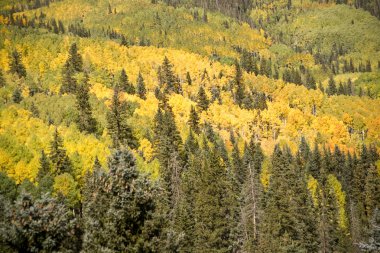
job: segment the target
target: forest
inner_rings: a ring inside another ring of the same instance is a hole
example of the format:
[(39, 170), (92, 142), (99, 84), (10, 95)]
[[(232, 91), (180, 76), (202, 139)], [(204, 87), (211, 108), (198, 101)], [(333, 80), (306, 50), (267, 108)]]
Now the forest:
[(0, 5), (0, 252), (73, 252), (98, 252), (265, 253), (270, 252), (309, 253), (380, 253), (380, 0), (112, 0), (1, 0)]

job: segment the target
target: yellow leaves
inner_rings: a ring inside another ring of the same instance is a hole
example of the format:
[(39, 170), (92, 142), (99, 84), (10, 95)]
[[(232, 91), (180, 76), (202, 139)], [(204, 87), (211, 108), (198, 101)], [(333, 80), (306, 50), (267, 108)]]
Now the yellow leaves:
[(264, 190), (267, 190), (269, 185), (270, 175), (270, 167), (271, 165), (270, 160), (266, 159), (264, 159), (262, 166), (262, 170), (260, 176), (260, 181), (264, 188)]
[(145, 138), (141, 140), (140, 141), (140, 145), (138, 149), (138, 150), (142, 155), (147, 162), (150, 162), (153, 158), (154, 154), (154, 150), (151, 142)]
[(81, 196), (78, 188), (78, 184), (70, 174), (66, 173), (65, 173), (55, 177), (53, 186), (54, 192), (52, 193), (56, 196), (62, 194), (67, 200), (69, 205), (72, 207), (79, 202)]
[[(47, 126), (39, 119), (31, 117), (28, 111), (11, 106), (0, 112), (0, 135), (10, 136), (32, 154), (32, 158), (30, 160), (23, 156), (21, 161), (14, 161), (13, 157), (9, 154), (10, 150), (6, 149), (0, 149), (0, 167), (4, 170), (19, 183), (28, 178), (33, 181), (38, 171), (39, 161), (39, 156), (41, 149), (49, 153), (49, 144), (53, 136), (54, 126)], [(97, 156), (102, 166), (106, 166), (106, 162), (110, 152), (108, 148), (111, 143), (107, 135), (98, 139), (94, 136), (81, 134), (75, 126), (70, 126), (69, 128), (61, 127), (58, 129), (64, 140), (64, 145), (70, 158), (74, 158), (78, 154), (82, 166), (82, 170), (78, 172), (79, 176), (83, 176), (86, 171), (92, 167), (96, 156)]]
[(291, 66), (296, 66), (301, 63), (307, 68), (311, 68), (315, 66), (314, 58), (311, 54), (305, 53), (297, 53), (292, 55), (286, 60), (286, 64), (287, 64)]
[(187, 98), (184, 97), (178, 94), (174, 94), (169, 97), (168, 103), (172, 108), (172, 109), (175, 116), (176, 125), (179, 127), (181, 132), (182, 128), (187, 125), (188, 119), (189, 121), (190, 110), (192, 105), (195, 107), (196, 103)]
[(339, 227), (345, 230), (347, 229), (348, 223), (348, 219), (345, 211), (346, 201), (346, 195), (344, 191), (343, 192), (341, 184), (339, 181), (335, 176), (330, 174), (328, 177), (328, 182), (330, 187), (333, 189), (335, 198), (337, 203), (336, 203), (338, 207), (338, 221)]
[(0, 52), (0, 68), (4, 70), (5, 71), (9, 71), (8, 57), (8, 53), (7, 53), (6, 49), (1, 49)]
[(319, 204), (319, 202), (318, 197), (320, 192), (319, 191), (319, 185), (318, 181), (312, 176), (310, 174), (307, 183), (307, 187), (311, 194), (314, 206), (318, 206)]

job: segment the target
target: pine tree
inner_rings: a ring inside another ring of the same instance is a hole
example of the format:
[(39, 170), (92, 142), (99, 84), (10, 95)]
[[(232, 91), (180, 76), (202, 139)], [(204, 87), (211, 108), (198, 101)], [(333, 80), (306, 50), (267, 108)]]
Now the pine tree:
[(188, 123), (192, 131), (196, 132), (195, 133), (199, 134), (200, 130), (199, 125), (199, 117), (194, 106), (191, 106), (190, 114)]
[(314, 148), (313, 151), (310, 156), (310, 158), (307, 164), (307, 168), (306, 166), (307, 171), (313, 178), (318, 179), (320, 178), (320, 170), (322, 162), (322, 160), (320, 152), (318, 146), (318, 144), (315, 140), (314, 144)]
[(161, 83), (166, 85), (165, 90), (165, 92), (169, 92), (168, 93), (172, 92), (179, 93), (178, 87), (176, 80), (176, 78), (172, 69), (173, 67), (166, 55), (161, 66), (160, 70), (159, 79), (161, 79)]
[(311, 71), (307, 71), (306, 74), (306, 87), (309, 89), (313, 89), (315, 90), (317, 88), (315, 79), (314, 78), (310, 72)]
[(87, 73), (82, 84), (79, 85), (77, 89), (76, 96), (76, 106), (78, 113), (77, 123), (80, 131), (84, 131), (88, 133), (95, 133), (97, 129), (97, 123), (95, 119), (93, 118), (91, 106), (89, 100), (89, 91), (88, 78)]
[(375, 165), (371, 164), (366, 176), (365, 183), (365, 205), (367, 218), (370, 219), (375, 215), (375, 209), (380, 207), (380, 176), (378, 172), (377, 168)]
[(32, 112), (33, 117), (38, 118), (40, 114), (38, 109), (35, 105), (33, 101), (30, 107), (30, 111)]
[(287, 147), (283, 150), (276, 146), (272, 156), (272, 173), (266, 198), (264, 211), (265, 215), (260, 226), (261, 230), (260, 239), (259, 238), (261, 251), (268, 252), (316, 252), (317, 248), (315, 231), (316, 227), (311, 211), (311, 204), (307, 189), (306, 178), (301, 169), (295, 165), (290, 151)]
[(127, 104), (125, 101), (121, 101), (119, 87), (115, 86), (110, 108), (107, 114), (107, 128), (113, 142), (113, 147), (116, 148), (126, 145), (133, 149), (137, 147), (137, 140), (133, 134), (131, 128), (127, 122), (128, 115), (127, 114)]
[(22, 57), (20, 53), (16, 50), (15, 50), (11, 53), (9, 61), (9, 68), (11, 73), (16, 74), (17, 74), (19, 78), (23, 77), (25, 78), (27, 74), (26, 71), (25, 67), (22, 62)]
[(75, 252), (79, 251), (78, 241), (76, 235), (78, 223), (71, 210), (70, 210), (56, 199), (51, 197), (46, 193), (39, 199), (34, 200), (30, 195), (23, 193), (12, 207), (8, 209), (7, 218), (9, 222), (4, 228), (2, 226), (1, 237), (5, 244), (9, 246), (13, 251), (20, 252)]
[(73, 43), (70, 48), (69, 51), (69, 56), (67, 60), (68, 64), (73, 67), (73, 69), (77, 72), (83, 72), (83, 62), (82, 57), (78, 52), (77, 44), (75, 43)]
[(146, 98), (146, 90), (144, 80), (140, 72), (139, 73), (137, 81), (137, 94), (140, 98), (145, 100)]
[(49, 158), (51, 162), (53, 170), (53, 175), (59, 175), (65, 173), (72, 173), (72, 166), (70, 161), (63, 146), (63, 141), (56, 128), (54, 133), (52, 142), (50, 144), (50, 149)]
[(65, 63), (64, 67), (62, 71), (62, 80), (63, 80), (60, 92), (63, 93), (75, 93), (77, 89), (77, 82), (75, 78), (74, 77), (75, 74), (79, 72), (83, 72), (83, 63), (82, 56), (78, 53), (78, 49), (76, 43), (73, 43), (70, 48), (69, 51), (69, 56)]
[(2, 69), (0, 69), (0, 88), (7, 86), (6, 85), (6, 81), (4, 77), (4, 74)]
[(330, 76), (328, 83), (327, 94), (330, 96), (335, 95), (337, 94), (337, 90), (335, 82), (333, 76)]
[(157, 206), (158, 192), (156, 188), (146, 176), (140, 174), (137, 168), (135, 159), (130, 151), (123, 149), (115, 152), (109, 160), (109, 169), (110, 171), (108, 175), (100, 174), (96, 171), (87, 179), (87, 190), (89, 194), (85, 195), (83, 216), (85, 229), (84, 238), (84, 247), (86, 251), (97, 252), (101, 251), (114, 252), (156, 252), (161, 228), (154, 219)]
[(39, 162), (40, 162), (39, 170), (37, 175), (36, 180), (39, 181), (45, 176), (51, 173), (51, 169), (49, 160), (44, 151), (45, 150), (42, 150)]
[(75, 78), (74, 77), (75, 73), (76, 73), (73, 66), (67, 61), (65, 64), (63, 69), (62, 70), (62, 85), (60, 91), (60, 93), (75, 93), (77, 88), (77, 82)]
[(235, 139), (233, 131), (231, 129), (230, 134), (230, 141), (232, 145), (231, 161), (231, 165), (233, 173), (233, 175), (237, 183), (241, 186), (244, 176), (244, 172), (245, 172), (242, 165), (242, 162), (239, 149), (238, 146), (237, 140)]
[(189, 72), (187, 70), (186, 77), (187, 83), (188, 85), (192, 85), (192, 80)]
[(244, 98), (245, 87), (243, 81), (243, 74), (240, 66), (238, 62), (236, 60), (235, 65), (235, 77), (234, 79), (235, 93), (234, 95), (235, 103), (241, 106)]
[(21, 102), (23, 98), (21, 92), (22, 91), (18, 88), (16, 88), (13, 93), (12, 96), (12, 100), (13, 102), (18, 104), (19, 103)]
[(123, 71), (121, 71), (118, 84), (121, 91), (127, 92), (129, 94), (133, 94), (135, 93), (135, 89), (131, 83), (129, 82), (128, 77), (124, 69), (121, 70)]
[(174, 115), (171, 108), (167, 105), (163, 112), (160, 108), (159, 108), (154, 121), (154, 147), (156, 156), (160, 163), (161, 171), (161, 175), (164, 180), (167, 184), (170, 184), (171, 178), (171, 171), (169, 170), (169, 166), (171, 158), (170, 155), (175, 154), (181, 165), (182, 144), (182, 140), (179, 133), (175, 123)]
[(217, 148), (210, 148), (204, 140), (203, 145), (203, 151), (201, 155), (199, 164), (200, 168), (197, 174), (193, 214), (195, 222), (194, 227), (193, 239), (195, 248), (194, 252), (223, 252), (234, 251), (238, 248), (236, 244), (237, 238), (235, 231), (237, 227), (237, 208), (238, 206), (236, 197), (233, 191), (233, 187), (228, 177), (227, 171), (220, 152)]
[(200, 86), (199, 91), (198, 89), (197, 102), (197, 107), (198, 107), (200, 111), (204, 111), (208, 109), (209, 105), (209, 101), (203, 86)]
[(38, 183), (38, 191), (41, 196), (45, 193), (50, 192), (52, 192), (53, 188), (54, 178), (51, 172), (51, 165), (49, 159), (45, 153), (43, 149), (39, 160), (40, 164), (38, 173), (36, 179)]

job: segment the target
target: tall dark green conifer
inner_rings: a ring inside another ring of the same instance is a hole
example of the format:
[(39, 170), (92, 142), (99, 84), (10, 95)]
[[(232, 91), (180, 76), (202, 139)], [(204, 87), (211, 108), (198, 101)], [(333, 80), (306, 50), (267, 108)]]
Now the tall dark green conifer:
[(4, 74), (2, 69), (0, 69), (0, 88), (4, 87), (5, 85), (6, 87), (6, 81), (4, 77)]
[(136, 86), (137, 91), (136, 92), (137, 94), (140, 98), (145, 100), (146, 98), (146, 91), (147, 93), (145, 86), (144, 80), (142, 74), (141, 76), (141, 72), (140, 71), (137, 79), (137, 88)]
[(25, 78), (27, 74), (25, 67), (22, 62), (22, 58), (21, 53), (20, 53), (16, 50), (15, 50), (11, 53), (9, 61), (9, 68), (11, 73), (16, 74), (17, 74), (19, 78), (23, 77)]
[(328, 86), (326, 91), (329, 96), (335, 95), (337, 94), (337, 90), (335, 81), (333, 77), (334, 76), (330, 76), (328, 83)]
[(56, 128), (54, 133), (52, 142), (50, 144), (50, 149), (49, 158), (52, 164), (53, 174), (54, 175), (59, 175), (65, 173), (72, 173), (72, 165), (66, 153), (66, 151), (63, 146), (63, 141)]
[(203, 86), (200, 86), (197, 97), (197, 105), (200, 111), (203, 111), (208, 109), (209, 105), (209, 100), (207, 96)]
[(195, 133), (199, 134), (200, 130), (199, 125), (199, 117), (194, 106), (191, 106), (190, 114), (188, 123), (190, 127)]
[(120, 96), (120, 92), (119, 87), (115, 86), (110, 108), (107, 114), (107, 128), (110, 135), (112, 139), (114, 148), (118, 148), (126, 145), (133, 149), (137, 147), (137, 140), (133, 134), (131, 127), (128, 125), (127, 120), (128, 117), (127, 112), (127, 104), (125, 101), (121, 101)]
[(89, 90), (88, 77), (87, 72), (85, 76), (85, 77), (82, 84), (81, 84), (77, 87), (76, 98), (76, 107), (78, 112), (77, 123), (80, 131), (84, 131), (88, 133), (95, 133), (97, 129), (97, 123), (95, 119), (93, 118), (91, 106), (89, 100)]
[(135, 159), (130, 151), (123, 149), (115, 152), (109, 160), (109, 175), (105, 174), (98, 170), (95, 170), (92, 175), (88, 177), (84, 202), (83, 212), (84, 226), (84, 250), (87, 252), (97, 252), (101, 251), (114, 252), (157, 252), (158, 242), (160, 228), (153, 219), (157, 205), (156, 201), (158, 197), (156, 187), (152, 184), (148, 178), (140, 174), (137, 168)]
[(243, 75), (242, 70), (238, 62), (236, 60), (235, 65), (235, 70), (234, 87), (235, 87), (234, 91), (234, 95), (235, 103), (241, 106), (244, 99), (245, 94), (245, 88), (243, 80)]
[(133, 85), (130, 83), (127, 75), (125, 69), (122, 69), (121, 74), (120, 72), (119, 80), (118, 84), (121, 91), (127, 92), (129, 94), (133, 94), (135, 93), (135, 89)]

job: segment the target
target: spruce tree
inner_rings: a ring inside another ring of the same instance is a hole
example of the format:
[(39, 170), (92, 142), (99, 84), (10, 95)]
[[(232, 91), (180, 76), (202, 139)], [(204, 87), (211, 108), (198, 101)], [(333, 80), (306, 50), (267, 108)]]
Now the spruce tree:
[(128, 117), (127, 112), (127, 104), (125, 101), (121, 101), (120, 96), (120, 92), (119, 87), (115, 86), (110, 108), (107, 114), (107, 128), (113, 142), (113, 147), (116, 148), (126, 145), (133, 149), (137, 147), (137, 140), (133, 134), (131, 127), (128, 125), (127, 120)]
[(235, 65), (235, 70), (234, 87), (235, 85), (234, 95), (235, 103), (241, 106), (245, 95), (244, 92), (245, 92), (245, 88), (242, 75), (243, 75), (242, 70), (238, 62), (236, 60)]
[(197, 107), (198, 107), (200, 111), (204, 111), (208, 109), (210, 101), (209, 103), (209, 101), (203, 86), (200, 86), (197, 97)]
[(242, 231), (243, 249), (247, 252), (254, 252), (258, 250), (259, 228), (259, 223), (262, 213), (263, 189), (260, 180), (260, 174), (262, 162), (259, 143), (256, 145), (251, 138), (250, 144), (245, 144), (243, 159), (244, 174), (242, 178), (242, 190), (240, 194), (241, 204), (241, 221)]
[(194, 106), (191, 106), (190, 114), (188, 123), (192, 131), (193, 131), (198, 134), (199, 134), (200, 130), (199, 125), (199, 117)]
[(70, 47), (69, 52), (69, 56), (67, 60), (68, 64), (72, 66), (75, 72), (83, 72), (83, 62), (82, 57), (78, 52), (77, 44), (75, 43), (73, 43)]
[(195, 222), (194, 227), (194, 244), (195, 248), (194, 252), (223, 252), (234, 251), (238, 248), (236, 244), (237, 238), (235, 231), (237, 227), (237, 219), (236, 215), (238, 206), (236, 197), (234, 193), (232, 184), (228, 177), (227, 171), (222, 159), (220, 151), (214, 147), (208, 147), (207, 142), (204, 142), (201, 157), (200, 168), (197, 179), (193, 213)]
[(146, 98), (146, 91), (147, 93), (145, 86), (144, 80), (141, 74), (141, 73), (140, 71), (138, 76), (137, 83), (137, 94), (140, 98), (145, 100)]
[(6, 85), (6, 81), (4, 77), (4, 74), (2, 69), (0, 69), (0, 88), (7, 86)]
[(77, 123), (80, 131), (84, 131), (88, 133), (95, 133), (97, 129), (97, 123), (92, 114), (92, 109), (89, 100), (89, 89), (88, 78), (87, 73), (82, 84), (79, 85), (77, 89), (76, 95), (76, 107), (78, 112)]
[(97, 252), (101, 251), (114, 252), (157, 252), (161, 226), (154, 219), (157, 206), (158, 190), (146, 176), (140, 174), (136, 166), (136, 162), (131, 152), (126, 149), (122, 149), (115, 152), (109, 160), (109, 174), (100, 174), (96, 170), (87, 181), (87, 191), (84, 203), (83, 213), (84, 225), (84, 249), (89, 252)]
[(56, 199), (51, 197), (47, 194), (42, 195), (40, 199), (33, 199), (29, 194), (23, 193), (12, 207), (8, 209), (6, 216), (9, 221), (9, 223), (2, 227), (1, 234), (2, 241), (14, 251), (19, 252), (75, 252), (79, 251), (78, 241), (76, 235), (78, 223), (71, 210), (70, 210)]
[(336, 83), (335, 82), (333, 76), (330, 76), (328, 83), (327, 93), (329, 96), (336, 95), (337, 93)]
[(79, 72), (83, 72), (83, 63), (82, 56), (78, 53), (78, 49), (76, 43), (73, 43), (70, 48), (69, 50), (69, 54), (68, 58), (65, 63), (64, 67), (62, 71), (62, 84), (60, 92), (63, 93), (75, 93), (77, 88), (77, 82), (75, 78), (74, 79), (75, 74)]
[(21, 92), (22, 91), (18, 88), (16, 88), (13, 93), (12, 96), (12, 100), (13, 102), (18, 104), (19, 103), (21, 102), (23, 98)]
[(121, 71), (118, 84), (121, 91), (127, 92), (129, 94), (133, 94), (135, 93), (135, 89), (133, 85), (129, 82), (128, 77), (125, 70), (123, 68), (122, 71)]
[(9, 68), (11, 73), (16, 74), (17, 74), (19, 78), (23, 77), (25, 78), (27, 74), (26, 71), (25, 67), (22, 62), (22, 58), (21, 53), (20, 53), (16, 50), (15, 50), (11, 53), (9, 61)]
[(50, 149), (49, 158), (51, 162), (53, 171), (53, 175), (59, 175), (65, 173), (72, 173), (72, 165), (66, 153), (66, 151), (63, 146), (63, 141), (56, 128), (54, 132), (53, 139), (51, 143), (50, 144)]
[(175, 93), (179, 93), (178, 85), (176, 81), (176, 78), (172, 69), (173, 67), (168, 58), (165, 55), (163, 62), (161, 66), (160, 71), (159, 79), (161, 79), (162, 84), (164, 84), (166, 85), (165, 90), (166, 93), (175, 92)]
[(189, 72), (187, 70), (186, 77), (187, 83), (189, 86), (192, 85), (192, 80)]
[(39, 160), (40, 164), (38, 173), (36, 179), (38, 183), (38, 192), (41, 197), (44, 193), (51, 192), (52, 192), (53, 188), (54, 178), (51, 171), (51, 165), (49, 159), (45, 153), (43, 149)]
[(260, 239), (260, 250), (266, 252), (317, 252), (315, 229), (315, 225), (311, 211), (311, 204), (307, 189), (306, 178), (301, 169), (297, 167), (288, 148), (281, 150), (279, 146), (276, 146), (272, 156), (272, 172), (266, 198), (264, 211), (265, 215), (260, 225), (261, 230)]

